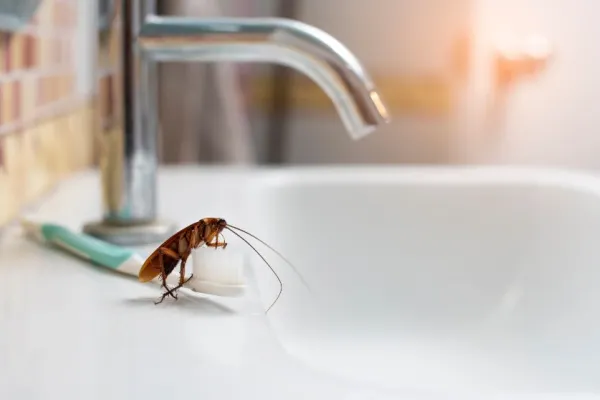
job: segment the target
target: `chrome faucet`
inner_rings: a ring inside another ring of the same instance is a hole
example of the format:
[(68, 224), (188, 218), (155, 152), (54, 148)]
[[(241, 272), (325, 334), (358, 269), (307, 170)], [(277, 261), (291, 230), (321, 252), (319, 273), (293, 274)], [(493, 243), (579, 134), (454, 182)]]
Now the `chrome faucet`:
[(121, 124), (117, 138), (104, 144), (103, 152), (105, 161), (101, 168), (104, 209), (102, 221), (87, 223), (83, 231), (107, 241), (124, 245), (147, 244), (162, 240), (173, 231), (172, 225), (158, 221), (157, 210), (158, 123), (157, 118), (157, 86), (156, 63), (165, 61), (212, 62), (269, 62), (291, 67), (307, 75), (330, 97), (352, 139), (359, 139), (390, 119), (387, 111), (369, 76), (355, 56), (336, 39), (315, 27), (293, 20), (278, 18), (215, 18), (199, 19), (156, 15), (156, 0), (122, 0), (121, 4), (120, 23), (121, 35), (120, 72), (123, 106), (117, 119)]

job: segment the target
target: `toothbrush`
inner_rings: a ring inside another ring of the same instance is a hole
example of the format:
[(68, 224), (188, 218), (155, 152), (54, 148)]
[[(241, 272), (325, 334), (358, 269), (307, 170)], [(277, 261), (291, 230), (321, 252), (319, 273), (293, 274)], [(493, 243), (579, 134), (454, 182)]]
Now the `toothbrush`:
[[(106, 268), (135, 277), (146, 259), (132, 250), (100, 240), (90, 235), (74, 232), (63, 226), (51, 223), (39, 223), (29, 219), (23, 218), (20, 223), (26, 234), (41, 243), (49, 243), (73, 255)], [(209, 294), (234, 297), (243, 294), (245, 287), (243, 276), (243, 260), (235, 253), (219, 251), (213, 249), (199, 248), (192, 256), (192, 268), (194, 276), (186, 283), (186, 287), (195, 292)], [(167, 278), (167, 283), (178, 284), (179, 274), (173, 273)], [(156, 282), (160, 282), (157, 277)]]

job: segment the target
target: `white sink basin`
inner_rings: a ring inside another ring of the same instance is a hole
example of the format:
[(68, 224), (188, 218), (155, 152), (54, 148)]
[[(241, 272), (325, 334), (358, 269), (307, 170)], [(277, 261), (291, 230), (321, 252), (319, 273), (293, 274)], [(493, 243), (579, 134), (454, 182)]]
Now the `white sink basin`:
[[(266, 318), (261, 313), (277, 292), (276, 280), (256, 256), (251, 273), (257, 285), (241, 300), (187, 295), (154, 307), (159, 288), (95, 268), (81, 261), (22, 239), (15, 226), (7, 229), (0, 243), (0, 398), (143, 399), (190, 396), (215, 399), (480, 399), (529, 398), (535, 392), (545, 399), (600, 399), (600, 249), (600, 180), (567, 172), (485, 168), (300, 168), (248, 171), (191, 168), (164, 169), (159, 178), (161, 214), (182, 226), (205, 216), (219, 216), (260, 236), (290, 259), (308, 282), (312, 292), (307, 291), (285, 263), (263, 247), (258, 247), (273, 265), (284, 282), (284, 294)], [(78, 229), (101, 212), (98, 175), (87, 173), (69, 180), (40, 205), (37, 216)], [(250, 251), (228, 234), (229, 251)]]
[[(430, 392), (596, 393), (600, 393), (600, 181), (562, 172), (501, 169), (360, 169), (282, 171), (266, 177), (256, 187), (254, 231), (290, 258), (319, 297), (309, 295), (284, 263), (276, 264), (288, 284), (280, 301), (272, 310), (272, 323), (285, 349), (317, 370), (397, 389)], [(274, 281), (265, 271), (260, 280), (265, 304), (272, 299)]]

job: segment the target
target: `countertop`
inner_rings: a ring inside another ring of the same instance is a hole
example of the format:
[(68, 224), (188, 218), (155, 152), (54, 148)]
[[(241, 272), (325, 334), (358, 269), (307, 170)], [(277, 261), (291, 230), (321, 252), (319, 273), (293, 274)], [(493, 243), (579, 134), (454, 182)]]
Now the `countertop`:
[[(158, 307), (153, 302), (161, 292), (157, 286), (96, 267), (62, 252), (25, 239), (16, 225), (5, 227), (0, 240), (0, 399), (24, 399), (59, 398), (64, 400), (123, 399), (163, 399), (187, 396), (206, 399), (240, 399), (244, 398), (279, 399), (335, 399), (388, 398), (382, 392), (310, 370), (283, 350), (269, 326), (269, 321), (255, 291), (251, 289), (245, 297), (232, 299), (198, 295), (181, 295), (178, 301), (166, 301)], [(224, 168), (179, 167), (161, 169), (159, 176), (159, 197), (160, 213), (182, 225), (207, 216), (222, 216), (238, 220), (244, 213), (244, 191), (252, 171)], [(97, 171), (85, 171), (64, 181), (38, 204), (32, 214), (45, 220), (58, 222), (79, 231), (83, 223), (100, 216), (100, 183)], [(210, 188), (211, 196), (206, 196), (206, 188)]]

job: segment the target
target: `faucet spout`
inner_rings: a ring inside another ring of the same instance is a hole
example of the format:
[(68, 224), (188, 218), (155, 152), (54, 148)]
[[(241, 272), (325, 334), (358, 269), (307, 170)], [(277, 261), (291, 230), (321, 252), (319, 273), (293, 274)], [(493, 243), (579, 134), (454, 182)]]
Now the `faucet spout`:
[(379, 125), (389, 121), (388, 113), (370, 77), (355, 56), (340, 42), (320, 29), (298, 21), (279, 18), (221, 18), (200, 20), (181, 17), (162, 17), (153, 15), (147, 18), (139, 33), (138, 42), (144, 57), (151, 61), (265, 62), (283, 65), (299, 71), (311, 78), (331, 99), (351, 137), (358, 139), (373, 131)]
[(370, 133), (379, 125), (389, 121), (389, 115), (371, 79), (355, 56), (337, 40), (320, 29), (298, 21), (279, 18), (224, 18), (202, 19), (155, 15), (156, 0), (125, 0), (121, 2), (120, 25), (120, 69), (118, 74), (123, 108), (117, 111), (115, 121), (122, 125), (103, 137), (101, 160), (101, 173), (104, 211), (102, 220), (86, 224), (83, 231), (107, 241), (124, 245), (145, 244), (162, 240), (175, 229), (170, 224), (157, 221), (157, 182), (159, 123), (157, 116), (157, 83), (156, 64), (164, 61), (211, 62), (261, 62), (281, 64), (302, 72), (314, 81), (331, 99), (352, 139), (359, 139)]

